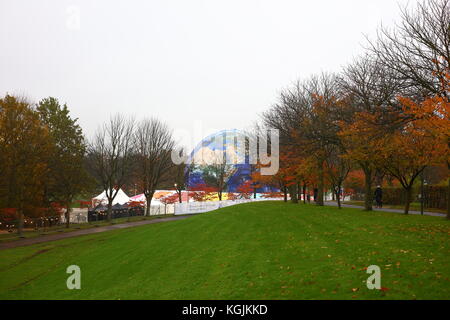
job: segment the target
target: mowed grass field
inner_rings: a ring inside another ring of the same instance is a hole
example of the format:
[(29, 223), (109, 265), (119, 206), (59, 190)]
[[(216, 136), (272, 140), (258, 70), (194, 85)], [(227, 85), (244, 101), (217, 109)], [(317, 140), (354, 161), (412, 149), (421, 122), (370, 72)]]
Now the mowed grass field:
[[(438, 217), (418, 216), (406, 216), (394, 213), (364, 212), (358, 209), (343, 209), (277, 202), (259, 202), (234, 206), (176, 221), (149, 225), (0, 251), (0, 299), (450, 299), (450, 222)], [(66, 286), (66, 268), (74, 263), (81, 268), (81, 290), (68, 290)], [(381, 284), (384, 290), (368, 290), (366, 284), (368, 276), (365, 269), (370, 265), (378, 265), (381, 269)]]

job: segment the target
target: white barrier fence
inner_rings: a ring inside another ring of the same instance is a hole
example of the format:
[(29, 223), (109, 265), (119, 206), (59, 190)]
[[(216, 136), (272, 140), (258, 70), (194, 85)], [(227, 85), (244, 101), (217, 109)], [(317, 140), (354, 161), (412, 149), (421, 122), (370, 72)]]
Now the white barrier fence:
[(175, 203), (174, 208), (174, 215), (190, 214), (194, 214), (211, 211), (221, 208), (238, 204), (252, 202), (262, 201), (277, 200), (282, 200), (279, 198), (255, 199), (250, 199), (231, 200), (215, 201), (198, 202), (180, 203)]
[(150, 208), (150, 215), (157, 215), (174, 214), (175, 210), (174, 212), (175, 209), (173, 204), (169, 204), (165, 205), (151, 205)]
[[(87, 223), (88, 221), (88, 209), (86, 208), (73, 208), (70, 213), (70, 222), (73, 223)], [(61, 222), (64, 223), (66, 222), (65, 211), (67, 210), (63, 209), (63, 213), (61, 215)]]

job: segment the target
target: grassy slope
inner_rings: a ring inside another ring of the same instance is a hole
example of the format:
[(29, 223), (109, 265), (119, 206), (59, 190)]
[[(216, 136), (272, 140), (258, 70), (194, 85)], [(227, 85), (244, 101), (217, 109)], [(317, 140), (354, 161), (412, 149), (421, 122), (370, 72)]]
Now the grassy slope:
[[(229, 207), (183, 220), (114, 231), (32, 246), (0, 251), (0, 299), (36, 299), (251, 299), (327, 299), (378, 298), (399, 299), (450, 298), (450, 223), (440, 218), (402, 215), (391, 213), (366, 213), (356, 209), (343, 209), (287, 204), (276, 202), (262, 202)], [(365, 283), (368, 276), (364, 269), (373, 263), (382, 268), (382, 284), (388, 291), (367, 290)], [(80, 265), (82, 273), (82, 290), (68, 290), (66, 286), (66, 267), (71, 264)]]
[(69, 228), (66, 228), (64, 223), (58, 226), (47, 227), (45, 228), (39, 228), (39, 230), (28, 229), (23, 231), (23, 237), (18, 236), (17, 232), (7, 233), (0, 233), (0, 242), (8, 242), (20, 240), (23, 238), (32, 238), (39, 237), (43, 235), (49, 235), (53, 234), (70, 232), (75, 231), (82, 229), (87, 229), (123, 223), (139, 221), (156, 219), (160, 218), (173, 217), (173, 214), (168, 214), (166, 215), (156, 215), (147, 217), (143, 216), (133, 216), (128, 218), (126, 217), (118, 218), (114, 219), (110, 222), (106, 220), (96, 221), (89, 223), (80, 223), (82, 224), (71, 223)]

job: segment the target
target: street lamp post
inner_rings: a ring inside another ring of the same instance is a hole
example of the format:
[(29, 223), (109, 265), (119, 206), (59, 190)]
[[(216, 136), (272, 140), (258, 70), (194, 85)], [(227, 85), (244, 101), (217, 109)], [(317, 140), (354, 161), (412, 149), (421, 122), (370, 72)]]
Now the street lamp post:
[(182, 203), (182, 197), (181, 190), (178, 189), (178, 184), (176, 183), (174, 183), (174, 186), (178, 195), (179, 195), (179, 202)]

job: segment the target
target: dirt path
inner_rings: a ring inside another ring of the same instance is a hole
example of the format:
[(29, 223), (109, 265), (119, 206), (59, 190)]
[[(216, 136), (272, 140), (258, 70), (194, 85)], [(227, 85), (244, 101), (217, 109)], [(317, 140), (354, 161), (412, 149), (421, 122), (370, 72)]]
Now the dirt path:
[(34, 238), (23, 239), (4, 243), (0, 243), (0, 250), (24, 246), (36, 244), (51, 241), (59, 240), (67, 238), (75, 237), (83, 235), (99, 233), (108, 231), (113, 230), (133, 227), (143, 225), (171, 221), (184, 219), (190, 217), (186, 215), (186, 216), (171, 217), (140, 221), (112, 225), (92, 228), (64, 233), (55, 234), (42, 236)]

